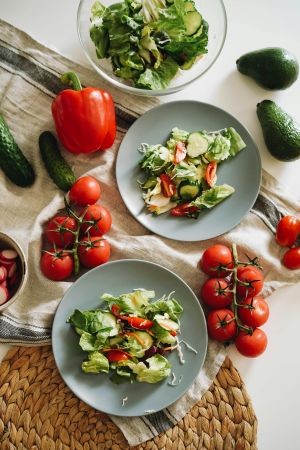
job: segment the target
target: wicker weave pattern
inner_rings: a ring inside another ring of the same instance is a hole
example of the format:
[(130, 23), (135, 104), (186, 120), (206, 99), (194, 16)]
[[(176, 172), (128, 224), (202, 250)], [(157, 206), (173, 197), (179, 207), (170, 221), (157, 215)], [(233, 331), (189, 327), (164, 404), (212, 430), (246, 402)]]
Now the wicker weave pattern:
[[(0, 367), (0, 450), (125, 450), (130, 448), (119, 430), (105, 414), (96, 411), (82, 402), (66, 387), (56, 368), (50, 346), (42, 347), (14, 347), (6, 356)], [(257, 421), (250, 400), (238, 372), (227, 357), (210, 389), (177, 426), (137, 447), (130, 447), (133, 450), (256, 450)]]

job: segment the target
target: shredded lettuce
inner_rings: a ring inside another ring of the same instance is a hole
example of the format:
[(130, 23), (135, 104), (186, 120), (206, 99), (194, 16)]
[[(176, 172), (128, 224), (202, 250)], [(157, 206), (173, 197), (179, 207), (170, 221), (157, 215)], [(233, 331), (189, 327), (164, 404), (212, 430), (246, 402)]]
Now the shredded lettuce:
[(153, 316), (157, 314), (168, 314), (168, 315), (171, 320), (178, 321), (183, 311), (182, 307), (175, 298), (167, 298), (163, 297), (163, 298), (159, 300), (148, 305), (145, 309), (146, 314), (151, 313), (153, 313)]

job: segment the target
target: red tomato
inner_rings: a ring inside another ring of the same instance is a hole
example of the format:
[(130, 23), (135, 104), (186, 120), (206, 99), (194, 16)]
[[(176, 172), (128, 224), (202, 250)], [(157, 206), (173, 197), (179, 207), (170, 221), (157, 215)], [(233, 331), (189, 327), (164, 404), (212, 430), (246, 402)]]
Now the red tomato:
[(288, 215), (282, 218), (279, 222), (277, 226), (276, 239), (278, 244), (285, 247), (289, 247), (294, 245), (300, 232), (300, 221), (297, 217)]
[(174, 160), (174, 164), (179, 164), (185, 158), (187, 151), (185, 146), (183, 142), (177, 142), (175, 152)]
[(195, 213), (199, 212), (199, 208), (195, 206), (190, 206), (190, 204), (188, 203), (183, 203), (171, 209), (171, 212), (170, 210), (171, 215), (178, 217), (187, 216), (191, 214), (195, 214)]
[(47, 278), (55, 281), (59, 281), (63, 280), (67, 278), (72, 274), (74, 267), (73, 257), (62, 249), (56, 249), (56, 252), (53, 248), (48, 251), (50, 253), (44, 252), (41, 259), (41, 269), (43, 273)]
[[(91, 268), (98, 266), (105, 263), (109, 260), (110, 254), (110, 245), (108, 241), (104, 239), (100, 236), (93, 236), (88, 239), (88, 237), (84, 237), (84, 238), (80, 240), (78, 250), (79, 259), (81, 264), (86, 267)], [(87, 244), (82, 244), (84, 242)]]
[[(72, 217), (56, 216), (52, 219), (51, 219), (47, 226), (46, 233), (47, 240), (51, 243), (58, 247), (65, 247), (69, 246), (73, 244), (75, 239), (74, 234), (71, 232), (72, 231), (75, 232), (77, 228), (76, 220)], [(66, 229), (71, 231), (66, 231)]]
[(81, 206), (85, 206), (90, 205), (95, 203), (99, 200), (101, 192), (100, 185), (98, 181), (94, 177), (90, 176), (85, 176), (78, 179), (73, 185), (70, 190), (69, 194), (69, 198), (71, 202)]
[(263, 280), (264, 280), (262, 272), (256, 267), (252, 266), (239, 266), (237, 270), (237, 274), (238, 280), (244, 283), (250, 284), (247, 286), (237, 283), (237, 291), (238, 295), (242, 298), (253, 297), (261, 292), (263, 285)]
[(300, 247), (295, 247), (286, 251), (286, 253), (284, 254), (282, 262), (283, 262), (284, 266), (288, 268), (288, 269), (295, 270), (300, 269)]
[(174, 182), (170, 178), (167, 174), (161, 174), (160, 177), (161, 182), (161, 186), (162, 194), (166, 197), (172, 197), (176, 192), (176, 186)]
[(107, 352), (106, 356), (109, 362), (115, 362), (124, 361), (130, 359), (130, 355), (126, 352), (121, 350), (109, 350), (111, 351)]
[(228, 309), (217, 309), (219, 310), (214, 310), (210, 312), (207, 318), (207, 322), (208, 332), (210, 336), (214, 339), (218, 341), (227, 341), (231, 339), (235, 336), (237, 330), (237, 326), (235, 321), (230, 321), (234, 316), (233, 312)]
[(211, 187), (212, 187), (215, 185), (217, 177), (216, 178), (217, 164), (214, 160), (207, 165), (206, 170), (205, 176), (207, 184)]
[(223, 308), (229, 305), (232, 301), (232, 292), (227, 292), (230, 287), (229, 283), (225, 279), (221, 278), (212, 278), (207, 280), (206, 280), (202, 287), (201, 292), (201, 297), (205, 304), (214, 309)]
[(126, 316), (126, 321), (128, 322), (131, 327), (142, 330), (151, 328), (153, 326), (153, 322), (150, 320), (144, 318), (136, 317), (132, 317), (128, 316), (127, 318)]
[(84, 216), (84, 220), (91, 221), (95, 224), (82, 224), (81, 230), (85, 233), (88, 231), (91, 236), (96, 236), (103, 235), (109, 231), (111, 227), (112, 221), (111, 216), (109, 212), (105, 207), (98, 205), (92, 205), (88, 207), (86, 212)]
[(200, 263), (202, 270), (207, 274), (212, 277), (224, 277), (229, 274), (226, 270), (222, 270), (220, 266), (224, 266), (229, 269), (233, 268), (233, 259), (231, 251), (229, 248), (223, 245), (214, 245), (207, 248), (203, 254)]
[(242, 330), (240, 330), (235, 340), (235, 344), (238, 351), (243, 355), (249, 357), (256, 357), (262, 354), (265, 350), (268, 342), (267, 337), (264, 331), (259, 328), (255, 328), (252, 334), (249, 334)]
[(254, 308), (249, 308), (239, 307), (238, 315), (243, 323), (248, 326), (254, 328), (261, 326), (268, 321), (269, 313), (269, 308), (267, 302), (261, 297), (257, 297), (253, 298), (249, 297), (241, 303), (244, 305), (252, 306)]

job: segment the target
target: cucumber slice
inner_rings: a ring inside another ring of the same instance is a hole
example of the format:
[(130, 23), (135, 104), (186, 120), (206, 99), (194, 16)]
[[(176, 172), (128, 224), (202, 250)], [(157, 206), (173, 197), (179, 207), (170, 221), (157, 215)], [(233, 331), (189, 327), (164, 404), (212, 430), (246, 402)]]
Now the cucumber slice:
[(115, 346), (119, 344), (123, 341), (123, 337), (119, 336), (114, 336), (116, 337), (113, 337), (109, 340), (110, 344), (110, 346)]
[(188, 1), (184, 3), (184, 10), (187, 14), (187, 12), (191, 12), (196, 11), (196, 9), (194, 3), (192, 1)]
[(183, 16), (183, 18), (186, 28), (186, 35), (190, 36), (197, 32), (201, 25), (202, 19), (201, 15), (196, 11), (192, 11), (187, 13)]
[(82, 335), (85, 331), (77, 327), (75, 327), (75, 330), (78, 335)]
[(179, 324), (176, 322), (170, 319), (166, 319), (165, 316), (158, 314), (154, 316), (154, 320), (163, 328), (168, 331), (173, 330), (177, 331), (179, 328)]
[(102, 312), (104, 319), (105, 317), (105, 326), (113, 328), (112, 329), (110, 332), (109, 336), (114, 336), (118, 334), (120, 330), (120, 327), (118, 323), (117, 324), (117, 319), (113, 314), (104, 312), (103, 314)]
[(149, 349), (153, 344), (153, 340), (152, 338), (147, 332), (143, 331), (134, 331), (134, 332), (143, 343), (143, 348), (145, 349)]
[(197, 157), (202, 154), (206, 153), (208, 149), (209, 145), (208, 140), (201, 133), (197, 132), (192, 132), (194, 133), (191, 133), (188, 139), (187, 152), (189, 156), (193, 158)]
[(182, 181), (179, 187), (179, 194), (182, 200), (187, 201), (191, 200), (200, 195), (200, 190), (201, 192), (200, 186), (198, 182), (186, 180)]

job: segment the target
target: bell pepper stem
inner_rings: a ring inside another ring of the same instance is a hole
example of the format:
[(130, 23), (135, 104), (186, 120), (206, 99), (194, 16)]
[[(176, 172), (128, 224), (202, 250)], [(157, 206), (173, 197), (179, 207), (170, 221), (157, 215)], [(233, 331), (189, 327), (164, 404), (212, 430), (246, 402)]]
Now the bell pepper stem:
[(63, 84), (67, 84), (72, 86), (72, 87), (75, 91), (79, 91), (82, 90), (82, 86), (79, 78), (75, 72), (66, 72), (61, 76), (61, 80)]

